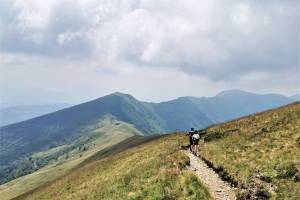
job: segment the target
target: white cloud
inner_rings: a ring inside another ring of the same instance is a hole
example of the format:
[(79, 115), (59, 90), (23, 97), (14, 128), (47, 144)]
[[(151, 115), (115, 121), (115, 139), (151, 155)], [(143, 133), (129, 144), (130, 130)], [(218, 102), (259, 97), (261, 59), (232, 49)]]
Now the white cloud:
[(68, 31), (64, 33), (58, 35), (57, 40), (58, 44), (63, 45), (67, 43), (71, 43), (75, 41), (73, 40), (77, 40), (81, 38), (79, 37), (82, 37), (82, 33), (80, 32), (72, 32)]
[(14, 2), (13, 5), (13, 9), (17, 10), (19, 11), (17, 16), (16, 17), (16, 26), (22, 30), (20, 31), (27, 31), (24, 29), (34, 29), (38, 30), (43, 29), (48, 25), (49, 17), (51, 13), (51, 9), (55, 4), (58, 1), (52, 0), (50, 0), (46, 3), (42, 1), (36, 0), (17, 0), (15, 1), (11, 1), (11, 3)]

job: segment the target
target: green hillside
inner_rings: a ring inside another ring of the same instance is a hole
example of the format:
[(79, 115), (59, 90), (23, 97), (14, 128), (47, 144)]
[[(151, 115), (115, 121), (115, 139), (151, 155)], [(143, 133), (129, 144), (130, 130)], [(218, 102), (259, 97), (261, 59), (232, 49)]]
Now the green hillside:
[(182, 145), (186, 145), (184, 137), (180, 134), (172, 134), (174, 135), (164, 136), (113, 155), (88, 164), (74, 171), (64, 178), (54, 181), (46, 187), (42, 187), (34, 191), (20, 197), (18, 199), (78, 199), (110, 199), (114, 200), (139, 199), (195, 199), (211, 199), (210, 195), (197, 178), (186, 169), (190, 159), (180, 150)]
[(245, 189), (241, 191), (241, 196), (249, 194), (256, 187), (260, 187), (259, 191), (264, 192), (266, 196), (270, 195), (275, 199), (299, 199), (300, 195), (300, 114), (300, 103), (299, 102), (284, 107), (243, 118), (230, 122), (211, 127), (206, 130), (205, 143), (201, 150), (201, 155), (207, 160), (212, 163), (215, 167), (225, 179), (234, 180), (238, 181), (238, 186)]
[[(111, 146), (133, 136), (143, 135), (131, 125), (114, 119), (110, 117), (106, 117), (97, 124), (97, 128), (87, 127), (86, 130), (86, 135), (79, 138), (72, 143), (63, 145), (44, 151), (36, 153), (25, 159), (14, 169), (10, 173), (17, 176), (23, 173), (31, 173), (27, 175), (20, 177), (0, 186), (0, 192), (1, 200), (11, 198), (33, 189), (68, 173), (72, 170), (80, 165), (88, 159), (92, 159), (94, 155)], [(3, 170), (4, 166), (0, 171), (2, 173), (7, 173)], [(41, 164), (41, 167), (36, 165)], [(4, 178), (5, 174), (2, 175)]]
[(3, 142), (0, 148), (0, 164), (11, 162), (24, 156), (27, 156), (34, 152), (43, 151), (53, 147), (68, 143), (71, 143), (76, 139), (86, 133), (86, 130), (97, 126), (97, 124), (104, 116), (109, 115), (121, 121), (135, 125), (137, 129), (146, 134), (151, 132), (159, 132), (165, 130), (158, 127), (158, 121), (152, 122), (154, 116), (146, 111), (142, 104), (130, 96), (116, 93), (82, 104), (65, 109), (46, 115), (20, 123), (15, 124), (3, 127), (1, 127), (0, 136)]
[(114, 121), (116, 126), (122, 123), (129, 122), (135, 130), (121, 131), (118, 132), (121, 138), (125, 138), (137, 134), (142, 134), (156, 131), (161, 132), (164, 130), (156, 127), (158, 123), (152, 122), (152, 115), (146, 112), (142, 104), (136, 101), (131, 96), (116, 93), (93, 101), (56, 112), (23, 122), (7, 126), (1, 128), (0, 133), (1, 142), (0, 151), (0, 183), (4, 183), (23, 175), (31, 173), (45, 166), (70, 152), (70, 155), (77, 148), (86, 149), (86, 144), (96, 139), (102, 140), (113, 137), (110, 133), (104, 134), (99, 134), (99, 131), (106, 132), (100, 128), (105, 127), (108, 121)]

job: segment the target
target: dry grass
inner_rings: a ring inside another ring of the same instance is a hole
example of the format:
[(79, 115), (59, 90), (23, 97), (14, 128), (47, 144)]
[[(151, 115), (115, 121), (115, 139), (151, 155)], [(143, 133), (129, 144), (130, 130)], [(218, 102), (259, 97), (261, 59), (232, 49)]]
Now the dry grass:
[(206, 130), (206, 141), (201, 150), (202, 156), (213, 163), (217, 166), (221, 166), (239, 182), (240, 186), (247, 187), (254, 174), (261, 174), (273, 184), (277, 189), (271, 198), (278, 199), (300, 199), (300, 183), (295, 181), (295, 172), (299, 174), (300, 160), (300, 146), (299, 142), (300, 134), (300, 102), (280, 108), (237, 120), (211, 127)]
[(75, 171), (62, 179), (58, 180), (46, 187), (41, 188), (32, 193), (22, 197), (19, 199), (73, 199), (110, 199), (115, 200), (120, 199), (124, 200), (128, 199), (211, 199), (210, 195), (197, 178), (186, 170), (186, 166), (189, 162), (189, 158), (183, 153), (178, 151), (185, 140), (180, 134), (175, 134), (160, 138), (142, 145), (132, 148), (120, 153), (89, 164)]

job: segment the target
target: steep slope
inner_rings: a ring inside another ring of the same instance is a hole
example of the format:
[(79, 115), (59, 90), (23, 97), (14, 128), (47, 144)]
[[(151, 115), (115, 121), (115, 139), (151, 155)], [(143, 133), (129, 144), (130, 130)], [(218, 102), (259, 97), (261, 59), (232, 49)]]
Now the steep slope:
[(181, 149), (181, 145), (185, 145), (185, 138), (180, 134), (164, 136), (141, 145), (134, 147), (122, 152), (88, 164), (83, 167), (76, 170), (67, 176), (52, 183), (21, 196), (16, 199), (37, 199), (41, 200), (50, 199), (105, 199), (109, 200), (150, 199), (188, 199), (192, 200), (201, 199), (212, 199), (207, 191), (196, 176), (192, 174), (186, 169), (189, 159), (184, 153), (179, 151)]
[[(18, 196), (28, 191), (45, 184), (55, 179), (65, 175), (74, 169), (95, 158), (96, 157), (113, 154), (116, 151), (114, 145), (124, 140), (124, 142), (119, 145), (117, 151), (128, 146), (128, 145), (135, 144), (136, 138), (142, 138), (141, 133), (132, 126), (132, 125), (106, 117), (98, 124), (98, 128), (88, 133), (84, 137), (86, 138), (80, 138), (74, 141), (70, 144), (63, 145), (50, 149), (46, 151), (33, 154), (30, 158), (26, 159), (13, 168), (11, 174), (15, 174), (23, 170), (30, 170), (29, 174), (18, 178), (0, 186), (0, 192), (1, 200), (8, 199)], [(7, 171), (0, 167), (0, 174), (4, 177)], [(40, 169), (39, 170), (37, 165), (41, 163), (41, 161), (47, 164)], [(31, 168), (32, 165), (37, 168)], [(125, 138), (133, 138), (127, 140)]]
[(17, 106), (2, 108), (0, 110), (0, 126), (4, 126), (10, 124), (16, 123), (46, 114), (57, 111), (70, 106), (71, 105), (65, 104), (47, 104), (45, 105), (41, 105), (21, 106)]
[(236, 120), (211, 127), (205, 130), (204, 144), (201, 148), (201, 156), (219, 172), (224, 179), (230, 181), (234, 184), (237, 181), (240, 192), (240, 196), (244, 197), (250, 195), (262, 199), (267, 198), (271, 196), (275, 199), (299, 199), (300, 195), (300, 102), (290, 105)]

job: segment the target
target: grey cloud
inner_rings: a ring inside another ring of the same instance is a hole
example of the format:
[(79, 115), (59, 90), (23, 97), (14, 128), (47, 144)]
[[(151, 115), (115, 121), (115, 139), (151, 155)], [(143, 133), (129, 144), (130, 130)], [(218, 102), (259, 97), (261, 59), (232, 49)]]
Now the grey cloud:
[(54, 58), (66, 58), (89, 59), (99, 63), (103, 62), (107, 65), (118, 65), (118, 63), (125, 63), (139, 67), (156, 68), (154, 67), (175, 68), (189, 74), (196, 74), (217, 81), (236, 79), (248, 73), (278, 70), (297, 70), (299, 66), (299, 4), (297, 0), (287, 1), (237, 1), (229, 0), (220, 2), (215, 0), (173, 1), (142, 0), (122, 1), (91, 1), (84, 6), (81, 1), (62, 0), (52, 4), (48, 17), (41, 28), (24, 27), (20, 30), (18, 17), (25, 8), (21, 6), (12, 6), (12, 1), (6, 1), (0, 6), (1, 16), (4, 20), (1, 24), (1, 52), (19, 53), (39, 55)]
[[(204, 21), (203, 26), (207, 25), (209, 28), (202, 30), (196, 30), (181, 37), (171, 40), (170, 49), (165, 51), (160, 51), (161, 55), (170, 55), (176, 60), (170, 65), (177, 66), (188, 73), (203, 74), (215, 80), (222, 80), (230, 78), (238, 78), (240, 75), (255, 71), (290, 70), (294, 70), (299, 67), (299, 19), (297, 1), (291, 1), (288, 2), (270, 1), (261, 4), (257, 1), (245, 1), (240, 5), (232, 3), (220, 6), (223, 10), (217, 9), (218, 3), (212, 13), (205, 13), (205, 17), (210, 15), (214, 15)], [(200, 18), (194, 18), (184, 24), (191, 23), (192, 27)], [(176, 33), (165, 35), (165, 41), (174, 36)], [(244, 6), (249, 10), (243, 10), (239, 14), (239, 6)], [(235, 24), (232, 18), (234, 14), (239, 21)], [(161, 63), (165, 59), (159, 59), (156, 64)], [(169, 64), (167, 59), (165, 64)], [(202, 17), (201, 13), (198, 17)]]
[(78, 4), (74, 3), (71, 1), (59, 2), (52, 7), (49, 16), (36, 16), (28, 20), (38, 20), (37, 17), (44, 18), (48, 17), (49, 21), (45, 20), (47, 24), (42, 24), (42, 28), (28, 26), (29, 22), (23, 22), (27, 19), (20, 18), (20, 14), (24, 8), (18, 7), (11, 1), (4, 1), (0, 8), (2, 10), (6, 13), (1, 24), (2, 29), (1, 32), (1, 42), (0, 51), (7, 53), (20, 53), (37, 55), (56, 58), (57, 57), (85, 57), (92, 53), (93, 47), (91, 40), (87, 38), (85, 34), (81, 34), (73, 40), (68, 43), (59, 43), (58, 39), (65, 35), (65, 41), (70, 34), (70, 33), (83, 32), (87, 29), (83, 26), (89, 19), (83, 16), (83, 12)]

